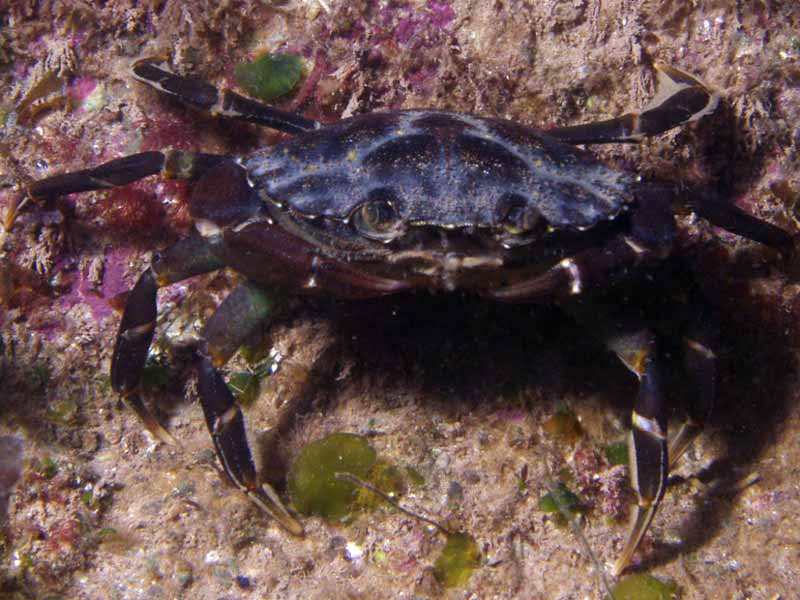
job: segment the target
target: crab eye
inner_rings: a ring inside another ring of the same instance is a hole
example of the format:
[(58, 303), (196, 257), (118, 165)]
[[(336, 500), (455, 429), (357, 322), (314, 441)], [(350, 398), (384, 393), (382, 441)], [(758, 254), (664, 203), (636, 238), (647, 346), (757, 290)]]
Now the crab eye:
[(530, 220), (524, 208), (520, 206), (514, 206), (506, 215), (502, 222), (503, 226), (507, 232), (514, 234), (520, 234), (529, 230), (528, 224)]
[(527, 205), (524, 199), (514, 196), (502, 198), (497, 206), (497, 223), (508, 233), (515, 235), (519, 235), (533, 232), (541, 228), (546, 224), (540, 214), (532, 207)]
[(352, 221), (354, 226), (360, 234), (368, 238), (380, 241), (388, 242), (402, 234), (403, 230), (402, 222), (396, 210), (389, 201), (382, 199), (374, 199), (363, 203), (353, 212)]

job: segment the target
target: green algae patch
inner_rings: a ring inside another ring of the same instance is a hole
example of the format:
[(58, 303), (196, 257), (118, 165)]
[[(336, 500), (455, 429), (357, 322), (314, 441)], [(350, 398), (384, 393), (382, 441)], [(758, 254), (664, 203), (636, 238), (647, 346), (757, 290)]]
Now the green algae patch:
[(459, 532), (447, 535), (447, 540), (441, 554), (434, 563), (434, 575), (437, 581), (445, 587), (456, 587), (465, 585), (471, 576), (473, 571), (479, 566), (481, 558), (479, 547), (475, 540), (468, 534)]
[(369, 474), (377, 459), (376, 452), (363, 437), (354, 434), (336, 433), (325, 438), (312, 442), (304, 447), (288, 473), (288, 489), (294, 506), (299, 513), (306, 515), (317, 515), (332, 521), (341, 521), (350, 515), (359, 497), (359, 488), (350, 481), (335, 478), (337, 473), (349, 473), (360, 479), (368, 479)]
[(680, 596), (680, 592), (676, 583), (672, 581), (663, 582), (656, 578), (646, 574), (634, 574), (626, 577), (617, 583), (611, 591), (613, 595), (614, 600), (677, 600)]
[[(407, 484), (402, 470), (396, 466), (382, 459), (378, 459), (376, 463), (371, 467), (365, 479), (379, 490), (393, 500), (397, 500), (401, 496), (407, 492)], [(370, 490), (365, 488), (359, 488), (357, 504), (365, 508), (373, 508), (385, 502), (382, 497)]]
[(36, 460), (32, 467), (34, 472), (48, 480), (53, 478), (60, 471), (57, 463), (49, 457), (45, 457), (40, 460)]
[(425, 484), (425, 479), (423, 475), (416, 469), (410, 466), (405, 469), (408, 479), (410, 483), (413, 487), (419, 487)]
[(243, 347), (240, 351), (248, 364), (247, 370), (233, 373), (228, 377), (228, 386), (234, 397), (240, 405), (249, 406), (257, 400), (259, 393), (261, 380), (271, 375), (277, 371), (282, 357), (267, 346), (250, 346), (245, 353)]
[(251, 62), (237, 64), (234, 69), (234, 77), (237, 83), (250, 95), (264, 101), (269, 101), (288, 93), (296, 86), (302, 75), (304, 68), (302, 60), (299, 56), (287, 54), (277, 54), (265, 53)]
[(573, 515), (579, 511), (580, 507), (580, 498), (574, 493), (563, 483), (559, 481), (551, 491), (540, 498), (538, 504), (539, 510), (546, 513), (554, 513), (561, 515), (563, 510)]
[(228, 380), (228, 386), (237, 402), (243, 406), (249, 406), (256, 400), (259, 390), (259, 379), (255, 374), (244, 371), (233, 373)]
[(628, 444), (625, 442), (617, 442), (604, 446), (603, 451), (608, 462), (612, 465), (625, 465), (629, 464), (628, 449)]

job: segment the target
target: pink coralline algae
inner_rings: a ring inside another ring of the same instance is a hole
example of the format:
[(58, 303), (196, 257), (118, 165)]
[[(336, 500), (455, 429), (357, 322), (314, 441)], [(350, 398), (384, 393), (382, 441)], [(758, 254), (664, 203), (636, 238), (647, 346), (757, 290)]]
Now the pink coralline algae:
[(96, 89), (97, 81), (90, 77), (79, 77), (72, 82), (68, 87), (67, 93), (71, 101), (75, 104), (80, 104)]
[(119, 294), (131, 288), (133, 282), (125, 276), (127, 265), (133, 256), (131, 250), (121, 249), (113, 249), (106, 252), (103, 262), (102, 282), (96, 282), (89, 266), (75, 271), (69, 275), (68, 282), (71, 290), (59, 298), (59, 305), (64, 312), (80, 303), (87, 305), (92, 314), (93, 318), (99, 321), (111, 315), (113, 310), (108, 302)]

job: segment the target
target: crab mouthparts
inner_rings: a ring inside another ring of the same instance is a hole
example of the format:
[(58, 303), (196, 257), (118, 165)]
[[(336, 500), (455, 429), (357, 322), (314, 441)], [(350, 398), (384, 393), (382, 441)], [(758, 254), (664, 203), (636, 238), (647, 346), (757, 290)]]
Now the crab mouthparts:
[(427, 280), (428, 285), (435, 289), (450, 291), (463, 287), (467, 280), (474, 281), (476, 275), (494, 273), (504, 265), (504, 261), (502, 257), (490, 254), (471, 255), (458, 252), (441, 252), (425, 250), (407, 250), (392, 255), (389, 262)]

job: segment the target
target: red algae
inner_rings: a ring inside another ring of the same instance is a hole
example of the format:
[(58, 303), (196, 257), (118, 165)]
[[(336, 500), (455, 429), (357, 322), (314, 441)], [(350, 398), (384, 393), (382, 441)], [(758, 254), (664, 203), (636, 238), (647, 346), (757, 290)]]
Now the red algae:
[(146, 183), (136, 183), (131, 185), (119, 188), (115, 188), (103, 194), (97, 203), (97, 218), (109, 229), (124, 235), (135, 235), (139, 237), (151, 237), (163, 229), (165, 211), (150, 185)]
[(81, 533), (81, 525), (79, 521), (74, 518), (68, 518), (55, 523), (49, 530), (45, 532), (46, 538), (46, 549), (52, 551), (58, 551), (73, 550), (77, 545), (80, 539)]
[(141, 151), (161, 150), (167, 148), (190, 150), (196, 149), (198, 140), (202, 137), (202, 132), (193, 119), (193, 115), (176, 108), (174, 114), (162, 110), (135, 125), (144, 132), (141, 147)]

